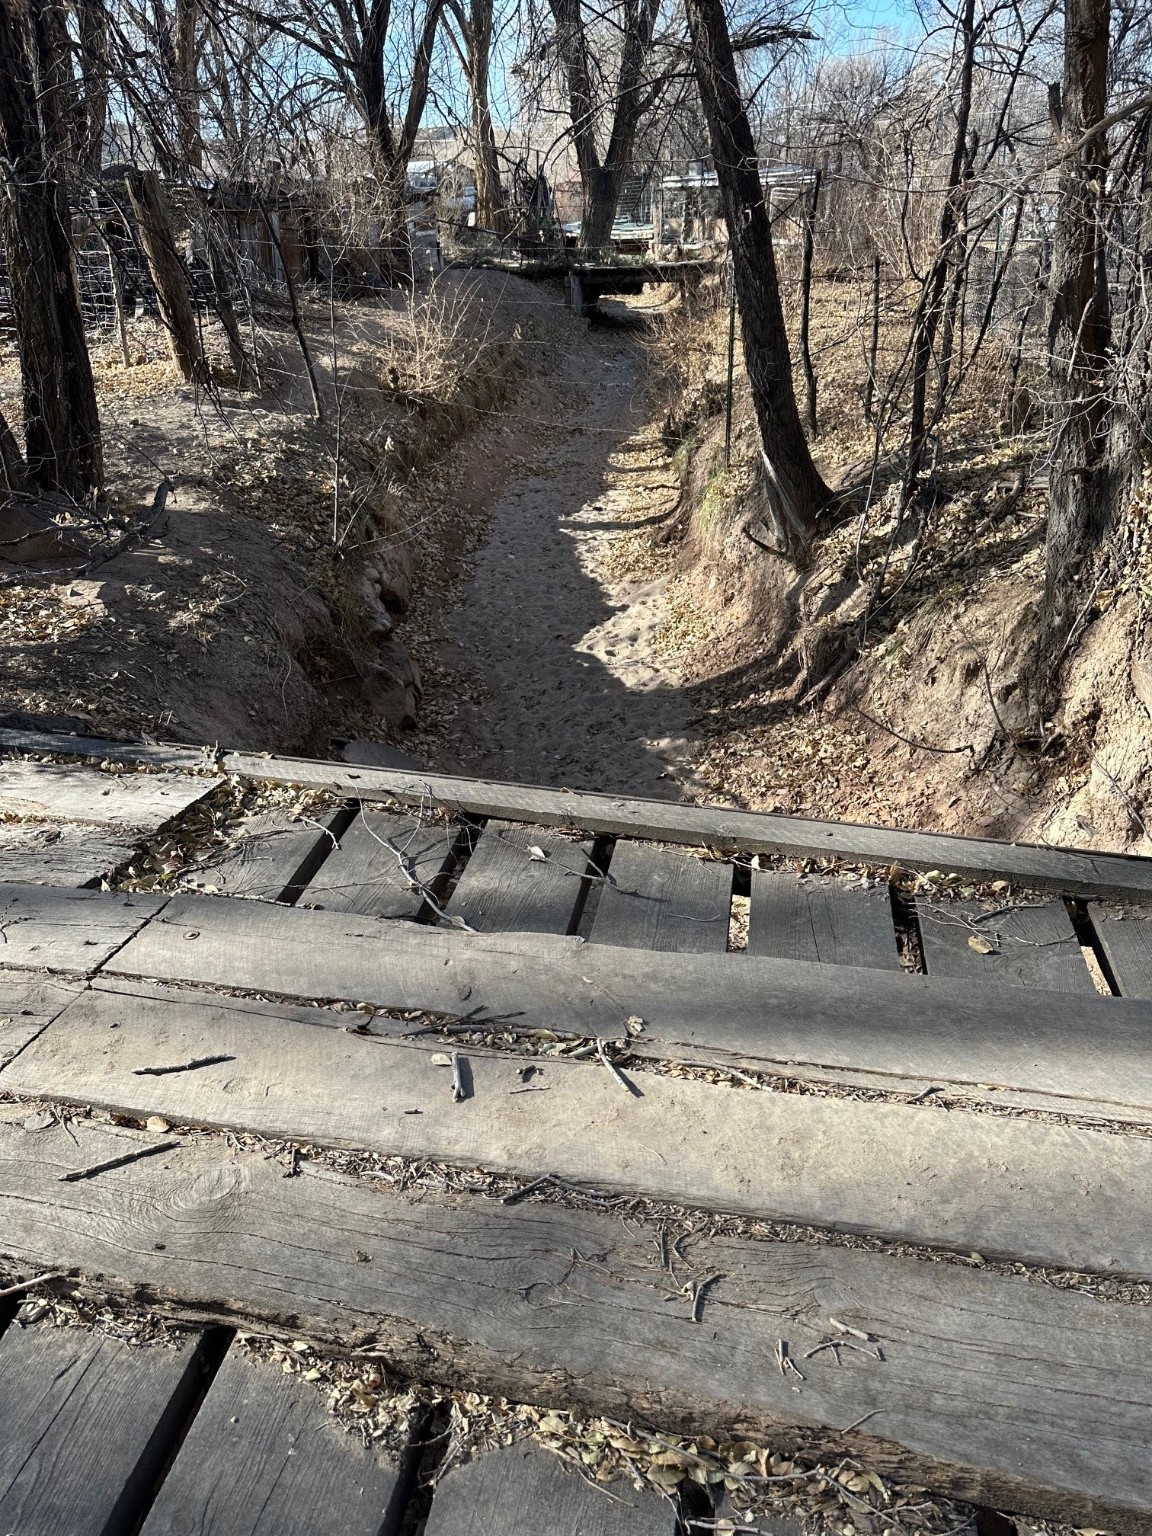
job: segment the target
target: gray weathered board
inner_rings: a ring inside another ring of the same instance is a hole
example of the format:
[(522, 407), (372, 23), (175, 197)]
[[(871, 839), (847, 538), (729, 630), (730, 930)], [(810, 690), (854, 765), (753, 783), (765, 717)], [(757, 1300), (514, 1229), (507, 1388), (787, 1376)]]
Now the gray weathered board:
[(358, 809), (307, 884), (299, 900), (303, 906), (384, 918), (415, 918), (425, 904), (425, 889), (436, 893), (450, 863), (457, 836), (456, 829), (434, 823), (424, 824), (414, 817)]
[(690, 953), (722, 953), (727, 949), (731, 908), (733, 871), (730, 862), (699, 859), (679, 850), (663, 849), (620, 838), (615, 844), (608, 870), (609, 881), (601, 887), (590, 938), (595, 942), (659, 951)]
[(81, 994), (0, 1073), (0, 1089), (30, 1097), (94, 1105), (142, 1119), (155, 1113), (174, 1123), (243, 1130), (274, 1138), (437, 1160), (536, 1178), (551, 1173), (579, 1184), (704, 1208), (874, 1235), (1038, 1264), (1152, 1279), (1152, 1142), (1144, 1138), (942, 1108), (753, 1090), (649, 1072), (633, 1074), (631, 1093), (599, 1062), (540, 1057), (528, 1092), (520, 1073), (524, 1058), (492, 1052), (465, 1052), (466, 1099), (457, 1103), (436, 1042), (383, 1039), (214, 1007), (210, 1000), (141, 998), (93, 990)]
[(354, 1437), (328, 1412), (318, 1388), (297, 1375), (287, 1375), (276, 1365), (250, 1359), (233, 1346), (216, 1375), (143, 1526), (142, 1536), (379, 1536), (397, 1488), (397, 1472)]
[(1110, 907), (1092, 903), (1088, 907), (1089, 916), (1121, 995), (1134, 998), (1152, 999), (1152, 910)]
[(140, 926), (164, 907), (167, 898), (137, 893), (127, 894), (15, 884), (0, 884), (0, 968), (38, 969), (83, 974), (95, 969), (123, 945)]
[(80, 991), (80, 985), (50, 980), (19, 972), (2, 972), (0, 976), (0, 1069), (4, 1066), (38, 1034)]
[[(180, 1420), (189, 1409), (201, 1385), (196, 1336), (135, 1350), (119, 1340), (78, 1329), (11, 1325), (0, 1338), (0, 1531), (17, 1536), (64, 1536), (131, 1531), (174, 1445)], [(8, 1247), (7, 1233), (0, 1237), (0, 1248)]]
[(623, 1040), (629, 1016), (646, 1021), (640, 1043), (721, 1050), (771, 1063), (888, 1073), (898, 1091), (954, 1083), (975, 1092), (1007, 1087), (1065, 1099), (1062, 1107), (1115, 1115), (1152, 1108), (1152, 1008), (1145, 1001), (1020, 991), (992, 985), (766, 958), (664, 954), (657, 959), (642, 951), (543, 935), (474, 935), (295, 909), (178, 896), (106, 968), (120, 974), (274, 992), (284, 995), (506, 1020), (514, 1025)]
[(961, 979), (975, 976), (1009, 986), (1029, 986), (1088, 995), (1096, 991), (1068, 913), (1062, 902), (1016, 903), (939, 902), (930, 904), (918, 899), (916, 906), (927, 974)]
[(887, 883), (870, 885), (850, 884), (841, 878), (774, 870), (753, 869), (750, 873), (751, 884), (747, 949), (750, 955), (894, 970), (901, 969)]
[(0, 824), (0, 877), (1, 881), (63, 886), (84, 886), (108, 875), (131, 858), (136, 846), (136, 839), (131, 836), (118, 836), (103, 829), (67, 824), (62, 826), (9, 822)]
[(968, 876), (1005, 877), (1028, 887), (1086, 895), (1152, 898), (1152, 860), (1140, 856), (1108, 854), (804, 819), (711, 806), (696, 806), (613, 795), (479, 780), (432, 773), (382, 769), (232, 752), (223, 754), (220, 766), (229, 773), (261, 780), (328, 788), (362, 798), (437, 804), (466, 813), (664, 842), (677, 842), (727, 853), (738, 851), (808, 857), (839, 856), (888, 866), (895, 862), (914, 869), (936, 869)]
[(183, 885), (201, 892), (269, 901), (295, 900), (327, 853), (334, 847), (340, 829), (349, 817), (347, 811), (326, 812), (316, 819), (302, 820), (283, 811), (265, 812), (245, 819), (235, 829), (234, 841), (181, 879)]
[[(414, 1379), (466, 1383), (519, 1400), (657, 1422), (669, 1430), (762, 1438), (776, 1448), (847, 1449), (898, 1479), (942, 1488), (977, 1503), (1143, 1536), (1152, 1531), (1152, 1461), (1146, 1452), (1152, 1399), (1152, 1312), (978, 1269), (830, 1246), (743, 1241), (696, 1230), (683, 1239), (675, 1286), (660, 1268), (655, 1228), (636, 1218), (529, 1203), (509, 1208), (478, 1197), (413, 1201), (305, 1162), (294, 1179), (276, 1159), (201, 1140), (121, 1168), (112, 1176), (62, 1183), (60, 1175), (159, 1139), (123, 1128), (81, 1122), (34, 1131), (4, 1124), (0, 1105), (0, 1248), (26, 1271), (72, 1265), (110, 1289), (141, 1290), (201, 1316), (260, 1322), (349, 1347), (372, 1344)], [(846, 1351), (838, 1368), (830, 1351), (807, 1354), (831, 1332), (830, 1316), (877, 1338), (884, 1358)], [(678, 1283), (713, 1275), (696, 1324)], [(782, 1338), (804, 1379), (782, 1376), (774, 1362)]]
[(562, 1465), (556, 1456), (531, 1445), (517, 1444), (485, 1453), (439, 1478), (424, 1536), (676, 1536), (678, 1524), (675, 1506), (649, 1489), (639, 1494), (626, 1482), (617, 1482), (606, 1492)]
[(30, 820), (125, 828), (149, 833), (182, 812), (222, 782), (217, 778), (187, 774), (130, 772), (95, 772), (89, 767), (14, 760), (0, 761), (0, 812)]
[(220, 754), (217, 748), (173, 743), (136, 743), (114, 742), (103, 738), (59, 733), (20, 730), (0, 727), (0, 750), (69, 756), (87, 760), (144, 764), (155, 768), (194, 772), (215, 769)]
[(567, 934), (575, 921), (581, 902), (591, 845), (560, 837), (543, 829), (493, 820), (483, 829), (445, 910), (477, 932), (526, 932)]

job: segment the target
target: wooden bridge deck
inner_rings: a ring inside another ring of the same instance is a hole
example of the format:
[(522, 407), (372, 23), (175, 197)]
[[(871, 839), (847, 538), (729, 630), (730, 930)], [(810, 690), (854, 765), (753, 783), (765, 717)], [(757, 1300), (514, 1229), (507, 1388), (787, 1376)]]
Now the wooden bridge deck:
[[(312, 1385), (250, 1357), (232, 1331), (258, 1327), (334, 1350), (377, 1350), (399, 1374), (696, 1434), (726, 1434), (862, 1459), (883, 1472), (974, 1502), (1097, 1528), (1152, 1532), (1152, 1310), (1152, 861), (334, 764), (1, 733), (0, 830), (0, 1274), (140, 1300), (190, 1324), (173, 1345), (144, 1349), (34, 1320), (38, 1303), (0, 1296), (0, 1531), (398, 1532), (419, 1492), (416, 1447), (388, 1459), (338, 1430)], [(675, 1532), (676, 1511), (652, 1490), (614, 1505), (538, 1449), (489, 1452), (442, 1478), (426, 1512), (428, 1533)], [(265, 812), (151, 893), (116, 878), (157, 830), (193, 816), (226, 778), (329, 791), (321, 810)], [(826, 1346), (832, 1318), (871, 1344), (848, 1359)]]

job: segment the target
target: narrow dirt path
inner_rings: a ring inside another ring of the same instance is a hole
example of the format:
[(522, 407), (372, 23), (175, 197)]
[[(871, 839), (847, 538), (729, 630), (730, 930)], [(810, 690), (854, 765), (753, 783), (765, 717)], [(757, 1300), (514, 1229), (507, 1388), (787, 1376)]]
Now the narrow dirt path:
[[(504, 483), (487, 507), (491, 537), (476, 554), (457, 609), (446, 621), (450, 639), (442, 654), (450, 672), (476, 676), (482, 697), (462, 697), (451, 734), (434, 753), (438, 765), (513, 780), (604, 789), (675, 798), (689, 789), (688, 748), (692, 706), (673, 665), (661, 657), (655, 643), (664, 618), (663, 579), (635, 583), (613, 575), (608, 555), (619, 538), (667, 512), (675, 498), (670, 465), (642, 399), (644, 359), (639, 341), (623, 329), (589, 329), (575, 320), (565, 328), (568, 346), (547, 374), (531, 377), (504, 415), (499, 440), (476, 447), (489, 464), (470, 462), (472, 481)], [(516, 468), (516, 449), (534, 459), (528, 471)], [(512, 464), (510, 477), (499, 475), (500, 461)]]

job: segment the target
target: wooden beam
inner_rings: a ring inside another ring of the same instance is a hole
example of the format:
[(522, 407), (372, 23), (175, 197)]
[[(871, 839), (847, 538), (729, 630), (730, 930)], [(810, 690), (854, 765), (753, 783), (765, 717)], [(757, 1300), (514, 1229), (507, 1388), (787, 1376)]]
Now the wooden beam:
[(217, 1373), (142, 1528), (142, 1536), (292, 1536), (378, 1536), (384, 1526), (398, 1488), (397, 1469), (351, 1434), (327, 1409), (315, 1386), (270, 1364), (249, 1358), (234, 1345)]
[(1066, 908), (1062, 902), (1026, 903), (927, 902), (918, 898), (916, 905), (926, 971), (931, 975), (956, 978), (978, 977), (1007, 986), (1032, 986), (1049, 990), (1091, 995), (1096, 991)]
[(1010, 990), (984, 981), (964, 982), (840, 966), (733, 955), (662, 955), (548, 935), (474, 935), (335, 914), (180, 896), (108, 963), (108, 973), (239, 988), (328, 1001), (341, 999), (400, 1010), (422, 1010), (621, 1041), (629, 1016), (646, 1021), (638, 1043), (664, 1057), (682, 1057), (697, 1048), (728, 1053), (784, 1070), (794, 1065), (885, 1074), (896, 1092), (950, 1084), (987, 1099), (1003, 1088), (1051, 1096), (1050, 1108), (1144, 1119), (1152, 1105), (1152, 1006), (1143, 1001)]
[(167, 897), (136, 893), (127, 894), (0, 883), (0, 968), (43, 970), (86, 975), (112, 956), (148, 919), (163, 910)]
[(157, 1114), (172, 1122), (256, 1133), (260, 1136), (481, 1167), (533, 1179), (550, 1173), (582, 1185), (703, 1208), (853, 1232), (1049, 1266), (1152, 1279), (1152, 1144), (1146, 1138), (933, 1107), (762, 1091), (649, 1072), (631, 1074), (631, 1092), (599, 1062), (537, 1057), (531, 1092), (523, 1092), (523, 1056), (465, 1051), (466, 1099), (456, 1102), (440, 1044), (338, 1033), (297, 1021), (214, 1008), (210, 999), (147, 999), (92, 990), (80, 995), (0, 1073), (0, 1089), (12, 1094), (92, 1105), (141, 1119)]
[(111, 833), (103, 829), (86, 826), (7, 822), (0, 825), (0, 881), (77, 887), (90, 884), (127, 862), (137, 847), (138, 838)]
[(0, 1069), (11, 1060), (46, 1027), (81, 990), (80, 985), (47, 980), (27, 973), (9, 972), (0, 974)]
[(16, 753), (68, 756), (92, 760), (146, 764), (163, 769), (197, 771), (214, 768), (219, 754), (215, 747), (165, 743), (132, 743), (116, 742), (100, 738), (68, 734), (0, 728), (0, 750)]
[[(60, 1176), (108, 1157), (111, 1148), (156, 1141), (143, 1133), (79, 1123), (38, 1132), (0, 1124), (0, 1247), (25, 1270), (75, 1266), (109, 1289), (198, 1316), (280, 1328), (345, 1348), (374, 1343), (399, 1372), (554, 1407), (583, 1409), (692, 1434), (751, 1436), (777, 1447), (856, 1454), (885, 1474), (996, 1508), (1139, 1536), (1152, 1532), (1152, 1462), (1146, 1450), (1152, 1404), (1152, 1313), (1140, 1306), (1103, 1302), (1028, 1279), (838, 1247), (731, 1240), (701, 1229), (683, 1240), (682, 1278), (718, 1275), (705, 1295), (699, 1324), (660, 1266), (655, 1227), (605, 1214), (530, 1203), (508, 1208), (482, 1199), (408, 1199), (305, 1163), (295, 1179), (275, 1160), (202, 1140), (119, 1168), (114, 1175), (64, 1183)], [(847, 1351), (839, 1369), (829, 1351), (807, 1355), (830, 1332), (832, 1316), (877, 1338), (884, 1360)], [(804, 1378), (784, 1377), (774, 1364), (781, 1338)]]
[(666, 952), (699, 953), (725, 953), (728, 943), (732, 897), (733, 870), (730, 863), (701, 859), (681, 852), (621, 839), (616, 843), (609, 866), (609, 882), (601, 888), (590, 938), (595, 942)]
[(123, 828), (150, 833), (212, 791), (222, 781), (217, 778), (187, 774), (155, 773), (96, 773), (84, 766), (11, 760), (0, 762), (0, 813), (28, 820)]
[(1152, 860), (1143, 857), (1054, 848), (789, 817), (710, 806), (698, 806), (574, 790), (552, 789), (430, 773), (376, 768), (226, 752), (220, 764), (226, 772), (257, 779), (330, 789), (369, 800), (437, 804), (463, 813), (526, 821), (580, 831), (683, 844), (720, 851), (815, 857), (835, 856), (887, 866), (895, 861), (911, 869), (937, 869), (971, 877), (1006, 878), (1027, 887), (1085, 895), (1152, 897)]
[(788, 871), (754, 869), (750, 872), (751, 892), (747, 949), (749, 954), (898, 971), (901, 967), (887, 882), (865, 888), (848, 884), (843, 878), (798, 874)]

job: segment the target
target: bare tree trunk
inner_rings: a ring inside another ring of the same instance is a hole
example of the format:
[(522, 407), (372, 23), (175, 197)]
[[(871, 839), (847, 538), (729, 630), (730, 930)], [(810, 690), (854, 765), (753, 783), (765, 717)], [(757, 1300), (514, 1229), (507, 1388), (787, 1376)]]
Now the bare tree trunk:
[(1110, 19), (1110, 0), (1066, 0), (1063, 84), (1055, 114), (1065, 152), (1052, 257), (1049, 368), (1058, 412), (1050, 486), (1044, 599), (1041, 612), (1041, 646), (1048, 656), (1058, 655), (1078, 608), (1077, 585), (1084, 566), (1099, 548), (1114, 513), (1109, 456), (1109, 351), (1111, 327), (1105, 256), (1105, 231), (1102, 207), (1108, 167), (1108, 144), (1103, 132), (1084, 139), (1106, 114)]
[(60, 177), (61, 144), (55, 139), (51, 84), (59, 65), (49, 57), (54, 32), (46, 26), (38, 0), (0, 0), (0, 153), (7, 165), (2, 210), (3, 241), (7, 254), (21, 368), (28, 481), (43, 489), (61, 490), (80, 500), (99, 487), (103, 475), (99, 418), (80, 305), (66, 196)]
[(254, 358), (250, 359), (243, 343), (232, 300), (228, 269), (222, 252), (210, 226), (210, 215), (206, 209), (204, 217), (204, 233), (207, 258), (213, 289), (214, 306), (226, 337), (230, 361), (236, 380), (236, 388), (259, 387), (258, 367)]
[(868, 368), (863, 397), (863, 414), (866, 423), (871, 424), (875, 421), (874, 401), (877, 382), (881, 296), (881, 258), (878, 250), (874, 250), (872, 260), (871, 310), (871, 322), (868, 352)]
[(82, 135), (78, 150), (80, 169), (90, 176), (97, 176), (101, 168), (109, 95), (108, 20), (103, 0), (76, 0), (75, 7), (77, 21), (82, 89)]
[(768, 498), (782, 551), (798, 563), (806, 560), (832, 496), (812, 460), (797, 407), (768, 211), (750, 125), (739, 92), (733, 52), (721, 0), (686, 0), (695, 72), (708, 129), (730, 243), (746, 365), (760, 435)]
[(811, 289), (813, 272), (815, 224), (818, 210), (821, 185), (821, 172), (816, 171), (809, 205), (804, 221), (801, 285), (800, 351), (806, 389), (806, 427), (812, 439), (818, 435), (817, 408), (817, 382), (812, 362), (810, 342)]
[(490, 102), (489, 83), (493, 34), (493, 0), (472, 0), (466, 27), (467, 69), (472, 115), (472, 130), (476, 185), (476, 221), (479, 227), (503, 233), (507, 227), (507, 211), (502, 188)]
[(208, 382), (208, 368), (203, 353), (186, 270), (177, 250), (166, 201), (155, 171), (134, 169), (126, 175), (126, 187), (139, 232), (140, 240), (156, 290), (162, 320), (167, 330), (171, 354), (186, 380)]
[(9, 495), (21, 493), (27, 489), (26, 466), (14, 433), (4, 415), (0, 411), (0, 489)]

